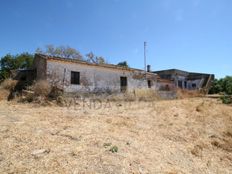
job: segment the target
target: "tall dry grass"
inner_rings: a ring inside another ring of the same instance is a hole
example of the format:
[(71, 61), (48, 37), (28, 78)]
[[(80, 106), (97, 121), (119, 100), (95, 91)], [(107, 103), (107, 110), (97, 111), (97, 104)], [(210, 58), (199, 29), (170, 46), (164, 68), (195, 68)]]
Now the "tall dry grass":
[(3, 100), (7, 100), (12, 90), (15, 90), (13, 89), (17, 86), (15, 85), (19, 82), (17, 80), (7, 79), (5, 79), (0, 85), (0, 101)]
[(160, 99), (158, 94), (157, 91), (156, 91), (153, 89), (135, 89), (133, 92), (135, 96), (136, 100), (141, 101), (151, 101), (158, 100)]
[(51, 86), (48, 82), (44, 80), (41, 80), (34, 83), (28, 90), (24, 90), (22, 91), (22, 95), (20, 99), (21, 102), (30, 102), (41, 103), (45, 103), (47, 100), (51, 91)]
[(38, 81), (34, 84), (33, 89), (35, 96), (41, 96), (45, 97), (49, 95), (51, 91), (51, 88), (52, 90), (50, 83), (49, 85), (48, 81), (44, 80), (40, 80)]
[(9, 79), (5, 79), (0, 85), (1, 88), (7, 90), (13, 90), (18, 82), (17, 80)]
[(10, 95), (10, 91), (5, 89), (0, 89), (0, 101), (3, 100), (7, 100), (8, 96)]
[(201, 91), (197, 90), (191, 90), (177, 89), (176, 94), (177, 92), (177, 97), (180, 99), (190, 98), (197, 97), (203, 97), (204, 95)]

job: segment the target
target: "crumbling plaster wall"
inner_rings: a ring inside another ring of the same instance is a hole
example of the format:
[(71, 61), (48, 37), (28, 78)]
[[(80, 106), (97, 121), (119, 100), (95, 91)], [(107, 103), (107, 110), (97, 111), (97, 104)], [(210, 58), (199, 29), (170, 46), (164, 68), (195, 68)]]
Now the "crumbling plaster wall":
[[(201, 88), (203, 78), (194, 80), (187, 80), (187, 77), (186, 76), (182, 76), (178, 75), (178, 76), (173, 75), (172, 78), (175, 79), (175, 83), (177, 87), (178, 85), (178, 81), (181, 81), (182, 83), (182, 87), (183, 89), (188, 88), (186, 89), (192, 90)], [(193, 87), (193, 83), (196, 87), (194, 89)], [(186, 87), (185, 85), (186, 82)]]
[(174, 79), (175, 83), (176, 86), (179, 87), (180, 87), (178, 83), (180, 80), (182, 83), (182, 88), (185, 88), (185, 84), (184, 83), (186, 79), (186, 77), (184, 76), (176, 75), (172, 75), (172, 79)]
[[(192, 89), (192, 90), (201, 88), (202, 86), (202, 84), (204, 80), (204, 78), (200, 79), (192, 80), (188, 80), (187, 82), (188, 86), (187, 85), (188, 89)], [(197, 86), (194, 88), (193, 89), (193, 84)]]
[[(75, 92), (79, 91), (86, 92), (108, 92), (106, 91), (115, 92), (120, 92), (120, 76), (127, 77), (127, 90), (131, 90), (139, 88), (148, 88), (147, 80), (143, 79), (136, 79), (132, 77), (136, 72), (125, 70), (101, 67), (89, 65), (73, 63), (63, 61), (51, 60), (47, 60), (47, 76), (49, 81), (59, 87), (63, 89), (67, 92)], [(70, 83), (71, 79), (71, 71), (80, 72), (80, 85), (75, 85)], [(153, 85), (152, 88), (155, 88), (155, 82), (152, 82)]]

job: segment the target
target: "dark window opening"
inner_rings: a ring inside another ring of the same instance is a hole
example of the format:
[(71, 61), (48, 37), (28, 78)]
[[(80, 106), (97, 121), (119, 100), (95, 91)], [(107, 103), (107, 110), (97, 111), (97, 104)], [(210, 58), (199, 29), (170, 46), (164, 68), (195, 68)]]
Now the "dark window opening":
[(147, 81), (148, 85), (148, 88), (151, 88), (152, 84), (151, 86), (151, 80), (149, 80)]
[(183, 88), (182, 83), (183, 82), (179, 80), (178, 83), (178, 87)]
[(187, 87), (187, 82), (185, 80), (184, 85), (186, 89)]
[(22, 81), (26, 81), (27, 79), (25, 75), (24, 75), (20, 77), (21, 82)]
[(77, 72), (71, 71), (71, 84), (75, 84), (79, 85), (80, 83), (80, 72)]
[(125, 92), (127, 88), (127, 77), (120, 77), (120, 82), (121, 92)]

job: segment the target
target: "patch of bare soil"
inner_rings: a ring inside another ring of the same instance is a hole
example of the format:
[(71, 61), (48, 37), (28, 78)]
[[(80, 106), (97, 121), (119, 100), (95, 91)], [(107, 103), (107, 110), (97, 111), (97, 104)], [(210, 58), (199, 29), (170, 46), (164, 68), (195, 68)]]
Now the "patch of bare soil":
[(64, 107), (51, 106), (45, 107), (29, 104), (10, 103), (5, 101), (0, 101), (0, 173), (121, 173), (160, 173), (173, 174), (192, 173), (196, 174), (209, 173), (231, 173), (232, 169), (232, 134), (231, 130), (232, 120), (232, 107), (224, 105), (213, 99), (195, 98), (181, 100), (150, 102), (114, 102), (89, 104), (81, 101), (74, 106)]

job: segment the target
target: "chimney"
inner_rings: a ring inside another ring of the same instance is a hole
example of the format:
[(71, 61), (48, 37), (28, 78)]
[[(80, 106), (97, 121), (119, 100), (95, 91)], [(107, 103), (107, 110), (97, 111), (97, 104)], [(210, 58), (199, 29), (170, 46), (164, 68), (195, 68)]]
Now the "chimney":
[(147, 72), (151, 72), (151, 65), (147, 65)]

